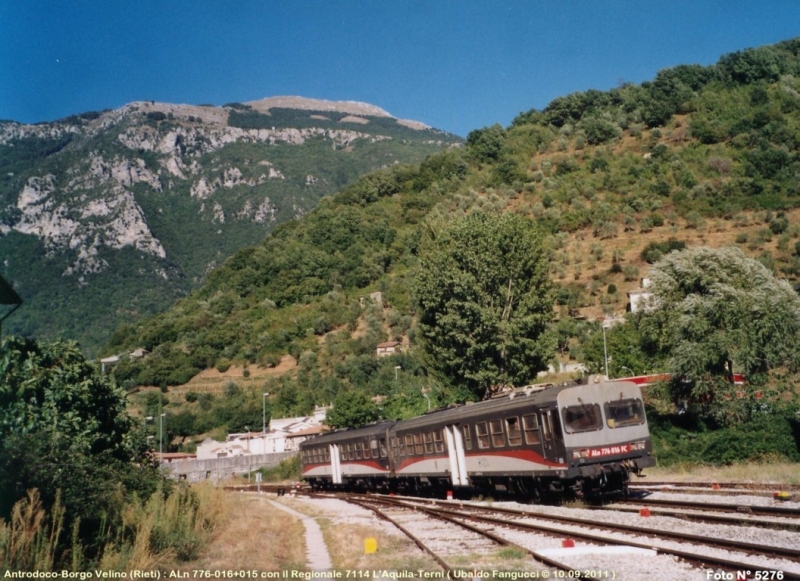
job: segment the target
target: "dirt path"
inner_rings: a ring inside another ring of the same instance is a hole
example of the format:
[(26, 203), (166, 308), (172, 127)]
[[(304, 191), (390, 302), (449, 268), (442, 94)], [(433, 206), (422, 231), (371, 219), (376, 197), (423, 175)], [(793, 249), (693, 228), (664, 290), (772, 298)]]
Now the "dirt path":
[(273, 501), (268, 501), (272, 506), (285, 512), (300, 520), (305, 528), (306, 553), (307, 557), (308, 568), (313, 571), (326, 571), (331, 570), (333, 566), (331, 558), (324, 540), (322, 532), (314, 517), (308, 516), (293, 509)]

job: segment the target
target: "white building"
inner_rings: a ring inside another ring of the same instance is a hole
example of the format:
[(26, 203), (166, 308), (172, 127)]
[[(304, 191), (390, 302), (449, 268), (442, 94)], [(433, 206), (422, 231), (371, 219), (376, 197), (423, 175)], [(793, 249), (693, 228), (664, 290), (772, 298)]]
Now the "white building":
[(323, 428), (323, 423), (328, 408), (322, 407), (317, 407), (312, 415), (300, 417), (275, 419), (271, 420), (266, 432), (253, 432), (230, 434), (225, 442), (221, 442), (208, 438), (197, 446), (197, 459), (201, 460), (239, 456), (284, 452), (297, 450), (298, 444), (311, 436), (319, 433)]
[(642, 278), (640, 288), (635, 289), (627, 293), (629, 300), (630, 308), (630, 312), (634, 313), (648, 309), (647, 308), (647, 302), (652, 295), (652, 294), (648, 289), (650, 286), (651, 282), (649, 278)]

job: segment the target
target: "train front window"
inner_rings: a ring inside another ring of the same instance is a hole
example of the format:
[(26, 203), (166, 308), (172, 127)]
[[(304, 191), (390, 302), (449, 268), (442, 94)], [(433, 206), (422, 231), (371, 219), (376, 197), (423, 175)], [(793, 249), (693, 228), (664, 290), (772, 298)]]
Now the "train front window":
[(475, 428), (478, 446), (479, 449), (484, 449), (489, 448), (489, 437), (488, 430), (486, 422), (479, 422), (475, 424)]
[(538, 417), (532, 414), (522, 416), (524, 435), (526, 444), (530, 445), (541, 444), (541, 439), (539, 429)]
[(643, 424), (645, 419), (642, 401), (638, 399), (632, 398), (630, 399), (621, 399), (605, 403), (604, 410), (607, 424), (609, 428), (615, 428)]
[(562, 411), (564, 428), (567, 433), (572, 433), (594, 431), (602, 429), (602, 418), (599, 405), (595, 403), (589, 404), (582, 403), (579, 405), (566, 407)]

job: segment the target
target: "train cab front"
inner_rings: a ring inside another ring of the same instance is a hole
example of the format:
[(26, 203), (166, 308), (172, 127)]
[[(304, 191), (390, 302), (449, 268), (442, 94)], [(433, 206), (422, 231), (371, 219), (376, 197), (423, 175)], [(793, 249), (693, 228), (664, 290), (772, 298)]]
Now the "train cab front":
[(575, 478), (576, 487), (585, 494), (625, 491), (631, 475), (642, 476), (642, 470), (655, 465), (647, 421), (639, 387), (630, 383), (610, 381), (598, 384), (581, 386), (573, 390), (566, 390), (559, 395), (559, 406), (564, 434), (565, 451), (570, 475)]

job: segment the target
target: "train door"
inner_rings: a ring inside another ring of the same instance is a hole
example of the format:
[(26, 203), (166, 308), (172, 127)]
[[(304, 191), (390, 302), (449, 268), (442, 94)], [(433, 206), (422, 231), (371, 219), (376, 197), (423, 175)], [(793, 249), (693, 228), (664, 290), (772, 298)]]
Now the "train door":
[(545, 458), (551, 461), (561, 463), (565, 463), (565, 447), (559, 414), (557, 408), (541, 409), (541, 419), (543, 435), (543, 449)]
[(463, 439), (460, 426), (453, 423), (453, 425), (445, 426), (445, 437), (447, 445), (450, 467), (451, 481), (454, 486), (468, 485), (468, 479)]
[(342, 473), (340, 459), (340, 450), (338, 444), (329, 444), (331, 462), (332, 484), (342, 484)]

